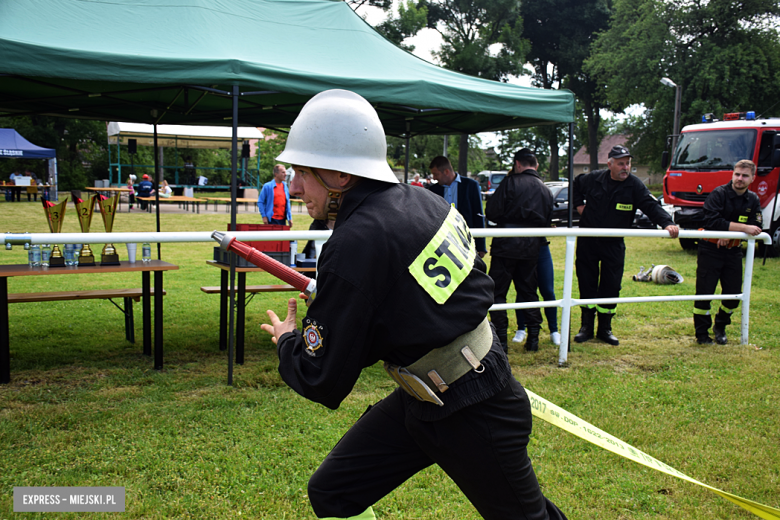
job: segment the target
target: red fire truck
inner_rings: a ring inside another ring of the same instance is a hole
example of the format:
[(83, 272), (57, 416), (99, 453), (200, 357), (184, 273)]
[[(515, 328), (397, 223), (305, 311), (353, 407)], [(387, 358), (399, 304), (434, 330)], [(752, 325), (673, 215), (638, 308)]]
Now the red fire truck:
[[(677, 146), (663, 182), (664, 202), (675, 206), (674, 219), (676, 224), (684, 229), (698, 229), (703, 227), (703, 203), (713, 189), (728, 182), (731, 178), (734, 164), (743, 159), (751, 159), (757, 166), (757, 175), (749, 189), (758, 195), (762, 209), (764, 231), (772, 236), (773, 246), (767, 253), (772, 256), (780, 255), (780, 203), (778, 199), (778, 179), (780, 175), (780, 118), (756, 119), (754, 112), (724, 114), (724, 121), (715, 120), (712, 114), (703, 115), (702, 123), (687, 126), (682, 129)], [(684, 250), (695, 247), (695, 239), (679, 239)], [(664, 168), (668, 161), (664, 158)]]

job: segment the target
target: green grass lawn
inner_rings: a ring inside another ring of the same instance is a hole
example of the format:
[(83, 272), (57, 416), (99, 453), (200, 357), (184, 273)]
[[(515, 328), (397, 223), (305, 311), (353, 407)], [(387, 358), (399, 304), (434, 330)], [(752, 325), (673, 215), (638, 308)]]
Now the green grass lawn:
[[(394, 385), (378, 364), (365, 370), (352, 393), (336, 412), (309, 402), (288, 389), (279, 376), (274, 344), (259, 328), (268, 307), (281, 312), (290, 293), (259, 295), (247, 308), (246, 364), (234, 368), (234, 386), (227, 386), (227, 355), (218, 349), (218, 296), (201, 293), (201, 285), (219, 285), (219, 270), (206, 265), (214, 247), (210, 243), (162, 244), (162, 258), (181, 267), (165, 274), (165, 369), (157, 372), (141, 353), (140, 305), (136, 307), (136, 344), (125, 341), (122, 315), (106, 301), (16, 304), (10, 306), (11, 384), (0, 386), (0, 518), (45, 518), (42, 513), (13, 513), (14, 486), (120, 486), (126, 489), (126, 518), (245, 518), (293, 519), (314, 518), (306, 496), (307, 479), (343, 433), (369, 405), (391, 391)], [(694, 478), (725, 491), (780, 508), (780, 389), (778, 344), (780, 261), (771, 259), (754, 271), (749, 345), (738, 345), (739, 311), (735, 312), (729, 345), (702, 347), (693, 342), (692, 302), (621, 305), (612, 327), (622, 343), (616, 348), (595, 341), (572, 347), (567, 368), (557, 368), (557, 351), (545, 330), (537, 354), (513, 346), (510, 357), (516, 377), (528, 388), (574, 414)], [(751, 514), (704, 489), (623, 459), (543, 422), (537, 420), (529, 448), (543, 491), (572, 519), (695, 519), (754, 518)], [(671, 240), (628, 238), (622, 296), (694, 293), (696, 257)], [(480, 516), (441, 470), (430, 467), (374, 506), (379, 519), (476, 519)], [(139, 287), (140, 275), (11, 277), (8, 292), (50, 291), (99, 287)], [(39, 203), (0, 203), (3, 231), (47, 232), (46, 223)], [(229, 214), (161, 214), (162, 230), (203, 231), (226, 228)], [(681, 286), (666, 286), (632, 282), (630, 276), (653, 263), (671, 265), (686, 278)], [(154, 231), (154, 214), (120, 213), (114, 231)], [(564, 239), (552, 239), (551, 248), (556, 269), (556, 290), (560, 297), (563, 278)], [(25, 250), (0, 251), (0, 264), (26, 263)], [(63, 232), (79, 232), (75, 214), (66, 215)], [(309, 216), (294, 213), (295, 229), (308, 229)], [(268, 274), (250, 274), (247, 283), (274, 283)], [(58, 513), (58, 518), (105, 517), (99, 513)], [(241, 215), (238, 222), (260, 222), (259, 214)], [(574, 330), (579, 327), (579, 312), (574, 312)]]

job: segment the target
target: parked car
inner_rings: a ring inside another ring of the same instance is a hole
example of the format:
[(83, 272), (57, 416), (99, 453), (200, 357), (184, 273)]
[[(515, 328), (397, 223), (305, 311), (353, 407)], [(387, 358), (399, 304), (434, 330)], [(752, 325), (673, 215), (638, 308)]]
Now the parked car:
[[(569, 219), (568, 207), (569, 193), (569, 182), (550, 181), (544, 183), (552, 193), (553, 199), (552, 225), (556, 227), (567, 227)], [(578, 226), (580, 216), (576, 209), (573, 212), (573, 226)]]
[(501, 171), (483, 171), (476, 175), (476, 180), (480, 183), (483, 199), (486, 199), (493, 194), (498, 185), (503, 181), (507, 174), (507, 172)]
[[(647, 215), (637, 208), (634, 220), (633, 227), (643, 229), (660, 229), (660, 227), (653, 224)], [(652, 197), (657, 200), (664, 210), (673, 218), (674, 206), (664, 203), (663, 197), (657, 198), (651, 194)]]

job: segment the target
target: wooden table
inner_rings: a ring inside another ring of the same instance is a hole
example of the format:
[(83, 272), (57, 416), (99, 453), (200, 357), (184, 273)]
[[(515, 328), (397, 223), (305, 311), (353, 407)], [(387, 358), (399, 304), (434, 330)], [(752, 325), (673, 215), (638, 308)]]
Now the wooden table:
[[(199, 215), (199, 205), (201, 200), (204, 199), (184, 196), (175, 196), (174, 195), (167, 197), (159, 196), (159, 202), (174, 203), (184, 204), (185, 211), (192, 202), (192, 212), (197, 212)], [(145, 197), (140, 197), (136, 196), (136, 200), (152, 203), (157, 200), (155, 196)], [(152, 204), (147, 204), (147, 211), (151, 213), (151, 208)]]
[(163, 362), (163, 271), (178, 270), (178, 266), (159, 260), (153, 260), (147, 263), (141, 262), (130, 263), (124, 260), (117, 266), (74, 266), (53, 268), (31, 267), (25, 264), (18, 265), (0, 265), (0, 384), (7, 384), (10, 380), (10, 354), (8, 278), (26, 276), (45, 276), (62, 275), (140, 272), (142, 276), (143, 294), (142, 300), (143, 312), (143, 354), (151, 356), (151, 297), (150, 272), (154, 272), (154, 308), (155, 312), (154, 329), (154, 369), (162, 369)]
[[(206, 201), (205, 209), (208, 210), (208, 201), (214, 202), (215, 210), (217, 209), (219, 202), (225, 202), (226, 212), (228, 211), (229, 205), (233, 199), (226, 197), (203, 197), (202, 199)], [(258, 211), (257, 204), (256, 206), (257, 200), (252, 198), (235, 198), (236, 202), (245, 204), (245, 208), (249, 204), (254, 204), (256, 213)]]
[[(236, 363), (243, 364), (244, 358), (245, 318), (246, 294), (246, 274), (265, 272), (261, 267), (235, 267), (238, 274), (236, 289)], [(220, 350), (226, 350), (228, 341), (228, 309), (229, 293), (228, 280), (231, 266), (208, 259), (207, 264), (221, 269), (220, 314)], [(299, 272), (316, 272), (316, 268), (312, 267), (304, 268), (291, 268)], [(293, 288), (292, 290), (301, 292)]]
[(11, 190), (15, 192), (14, 197), (17, 202), (21, 202), (21, 195), (23, 192), (26, 193), (28, 188), (37, 188), (41, 190), (45, 190), (51, 187), (51, 185), (38, 184), (26, 186), (27, 185), (0, 185), (0, 189), (7, 190)]
[[(94, 192), (119, 193), (118, 194), (124, 193), (128, 193), (132, 190), (126, 187), (87, 187), (83, 189), (87, 191)], [(118, 199), (118, 207), (121, 211), (121, 195)], [(130, 205), (128, 202), (128, 211), (130, 211)]]

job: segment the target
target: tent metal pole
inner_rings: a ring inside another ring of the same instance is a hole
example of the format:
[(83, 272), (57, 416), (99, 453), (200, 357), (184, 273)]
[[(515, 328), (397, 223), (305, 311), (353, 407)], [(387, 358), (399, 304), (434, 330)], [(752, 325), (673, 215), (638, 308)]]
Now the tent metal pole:
[(568, 227), (571, 228), (573, 219), (573, 177), (573, 142), (574, 122), (569, 122), (569, 129), (568, 164), (568, 174), (569, 184), (568, 195), (569, 199), (568, 206)]
[(404, 179), (404, 183), (408, 183), (409, 164), (410, 150), (410, 125), (408, 121), (406, 123), (406, 131), (405, 152), (405, 156)]
[[(158, 158), (158, 132), (157, 123), (155, 122), (153, 126), (154, 130), (154, 163), (155, 174), (153, 177), (156, 181), (157, 173), (159, 171)], [(160, 215), (159, 192), (159, 182), (154, 182), (156, 209), (156, 231), (160, 233)], [(158, 241), (157, 247), (158, 251), (158, 260), (161, 260), (161, 245)]]
[[(238, 123), (238, 108), (239, 86), (234, 84), (232, 91), (232, 142), (231, 165), (231, 232), (237, 229), (236, 222), (237, 204), (236, 200), (237, 194), (237, 173), (238, 133), (237, 129)], [(227, 384), (232, 386), (233, 382), (233, 373), (234, 351), (235, 339), (234, 335), (235, 325), (235, 303), (236, 289), (235, 284), (237, 255), (231, 253), (230, 257), (229, 308), (229, 330), (228, 353), (228, 377)]]

